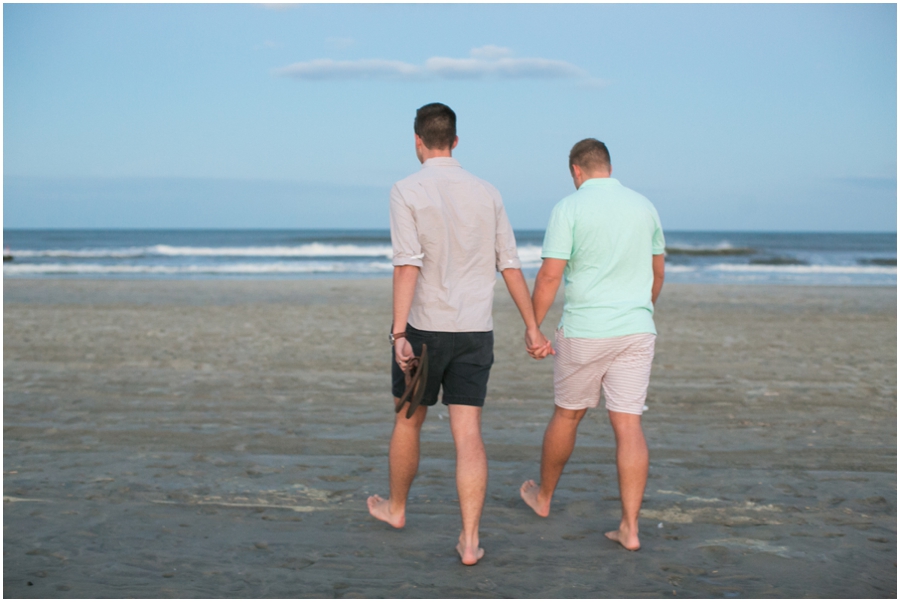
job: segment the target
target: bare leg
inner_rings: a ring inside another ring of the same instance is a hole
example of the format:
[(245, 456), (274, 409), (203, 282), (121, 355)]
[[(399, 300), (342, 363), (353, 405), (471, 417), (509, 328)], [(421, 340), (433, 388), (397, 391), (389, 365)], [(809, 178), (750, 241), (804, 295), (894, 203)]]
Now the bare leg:
[[(427, 406), (419, 406), (411, 418), (407, 420), (405, 408), (396, 414), (395, 423), (389, 449), (389, 477), (390, 493), (387, 501), (378, 495), (371, 495), (367, 501), (369, 511), (372, 516), (397, 528), (405, 527), (405, 512), (408, 494), (412, 483), (418, 469), (419, 459), (420, 432), (427, 413)], [(399, 399), (394, 398), (395, 405)]]
[(448, 405), (451, 430), (455, 444), (457, 457), (456, 478), (462, 521), (462, 528), (457, 549), (464, 565), (475, 565), (484, 554), (484, 550), (479, 547), (479, 527), (486, 491), (488, 472), (487, 460), (481, 432), (481, 419), (482, 409), (478, 406)]
[(622, 512), (622, 518), (618, 530), (607, 532), (606, 536), (632, 551), (641, 548), (638, 536), (638, 518), (648, 475), (649, 463), (649, 453), (642, 429), (640, 415), (609, 411), (609, 415), (616, 439), (617, 451), (616, 456)]
[(548, 425), (544, 436), (541, 462), (540, 485), (531, 480), (526, 481), (520, 488), (520, 497), (540, 516), (545, 517), (549, 515), (551, 500), (564, 468), (574, 448), (578, 426), (588, 409), (570, 410), (555, 406), (555, 411)]

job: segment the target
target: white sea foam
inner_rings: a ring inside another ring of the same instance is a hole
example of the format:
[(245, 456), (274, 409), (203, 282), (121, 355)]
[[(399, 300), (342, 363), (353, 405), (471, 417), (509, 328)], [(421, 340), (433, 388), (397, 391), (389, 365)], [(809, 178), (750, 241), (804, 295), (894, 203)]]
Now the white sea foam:
[(389, 258), (393, 255), (391, 245), (375, 245), (331, 244), (315, 242), (296, 246), (224, 247), (180, 247), (165, 245), (157, 245), (149, 247), (151, 254), (166, 256), (209, 256), (232, 257), (244, 256), (249, 257), (382, 257)]
[(705, 251), (723, 251), (736, 249), (729, 241), (721, 241), (720, 243), (713, 245), (701, 245), (682, 243), (675, 243), (667, 244), (667, 250)]
[(111, 265), (80, 263), (28, 264), (4, 264), (4, 275), (71, 274), (140, 274), (179, 275), (202, 274), (248, 274), (355, 273), (379, 273), (392, 271), (392, 265), (386, 262), (275, 262), (273, 263), (239, 263), (212, 265), (191, 265), (173, 266), (151, 265)]
[(392, 254), (391, 245), (367, 245), (310, 243), (294, 246), (203, 247), (160, 245), (112, 249), (104, 248), (29, 250), (13, 250), (12, 255), (17, 258), (114, 258), (119, 259), (151, 256), (186, 257), (310, 257), (381, 257), (390, 258)]
[[(307, 261), (291, 261), (166, 265), (113, 263), (109, 264), (76, 262), (44, 263), (10, 262), (4, 264), (4, 274), (8, 276), (50, 274), (163, 274), (179, 275), (202, 274), (247, 274), (358, 273), (388, 273), (392, 268), (390, 261), (352, 261), (342, 260), (328, 261), (318, 257), (312, 257)], [(719, 263), (710, 266), (668, 265), (665, 270), (670, 274), (705, 273), (719, 273), (773, 275), (868, 275), (897, 276), (896, 266), (846, 265), (771, 265)], [(540, 247), (529, 245), (519, 248), (519, 256), (524, 268), (534, 269), (541, 265)]]
[[(392, 257), (392, 249), (390, 245), (365, 245), (316, 243), (293, 246), (204, 247), (161, 245), (112, 249), (104, 248), (74, 249), (16, 250), (11, 253), (17, 258), (68, 258), (79, 259), (96, 258), (125, 259), (155, 256), (172, 257), (278, 257), (307, 258), (330, 257)], [(518, 247), (518, 253), (523, 265), (528, 264), (532, 267), (539, 266), (541, 261), (541, 247), (536, 245), (524, 245)]]
[(55, 258), (115, 258), (122, 259), (144, 257), (148, 252), (146, 247), (129, 247), (131, 248), (107, 249), (103, 248), (85, 249), (60, 249), (38, 250), (21, 250), (17, 249), (11, 252), (16, 259), (29, 258), (42, 258), (46, 257)]
[(675, 273), (686, 273), (695, 272), (699, 269), (695, 266), (673, 265), (666, 265), (665, 272), (670, 274)]
[(754, 252), (753, 248), (745, 247), (735, 247), (728, 241), (723, 241), (714, 245), (700, 245), (680, 243), (672, 243), (666, 245), (666, 253), (670, 255), (705, 256), (711, 256), (748, 255)]
[(703, 269), (710, 271), (734, 272), (749, 273), (816, 274), (849, 274), (872, 275), (897, 275), (897, 268), (888, 266), (861, 266), (839, 265), (785, 265), (775, 266), (771, 265), (725, 264), (716, 264)]
[(533, 268), (540, 267), (541, 263), (542, 263), (541, 254), (542, 247), (535, 245), (523, 245), (517, 247), (518, 255), (523, 268)]

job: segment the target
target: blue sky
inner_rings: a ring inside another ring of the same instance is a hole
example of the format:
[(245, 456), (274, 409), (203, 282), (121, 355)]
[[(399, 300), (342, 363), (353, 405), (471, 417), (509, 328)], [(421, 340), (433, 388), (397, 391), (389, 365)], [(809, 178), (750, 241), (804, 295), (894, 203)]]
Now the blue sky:
[(515, 228), (543, 228), (553, 204), (573, 190), (566, 166), (569, 148), (583, 137), (598, 137), (610, 146), (615, 178), (653, 200), (667, 229), (896, 231), (897, 113), (896, 4), (607, 5), (213, 5), (5, 4), (3, 8), (4, 227), (190, 227), (385, 228), (390, 184), (417, 169), (411, 126), (416, 107), (439, 100), (457, 111), (460, 143), (454, 154), (468, 170), (498, 186)]

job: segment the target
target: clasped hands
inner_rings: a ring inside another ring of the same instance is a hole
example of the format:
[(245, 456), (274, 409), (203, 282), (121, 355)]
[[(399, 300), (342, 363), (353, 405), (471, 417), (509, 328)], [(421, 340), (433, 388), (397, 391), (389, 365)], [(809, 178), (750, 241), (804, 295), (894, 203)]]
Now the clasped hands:
[(551, 342), (544, 336), (538, 327), (526, 329), (525, 338), (526, 350), (531, 357), (538, 360), (544, 359), (548, 355), (555, 355), (555, 351), (552, 346)]
[[(555, 351), (552, 346), (551, 342), (543, 335), (539, 328), (535, 328), (526, 330), (525, 338), (526, 350), (531, 357), (538, 360), (544, 359), (548, 355), (555, 355)], [(414, 357), (412, 346), (405, 338), (400, 338), (395, 344), (395, 358), (402, 371), (406, 371), (410, 360)]]

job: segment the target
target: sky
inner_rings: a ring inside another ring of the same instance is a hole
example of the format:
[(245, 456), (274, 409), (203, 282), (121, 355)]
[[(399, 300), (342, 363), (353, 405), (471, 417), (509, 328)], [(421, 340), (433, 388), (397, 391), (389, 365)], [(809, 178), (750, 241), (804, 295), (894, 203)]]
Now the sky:
[(441, 101), (457, 112), (459, 144), (454, 154), (463, 167), (499, 188), (514, 228), (543, 229), (554, 203), (574, 191), (567, 164), (568, 151), (578, 140), (594, 136), (609, 145), (615, 178), (653, 201), (667, 230), (897, 231), (897, 17), (895, 4), (301, 4), (3, 4), (3, 228), (387, 228), (389, 187), (418, 169), (411, 126), (418, 106)]

